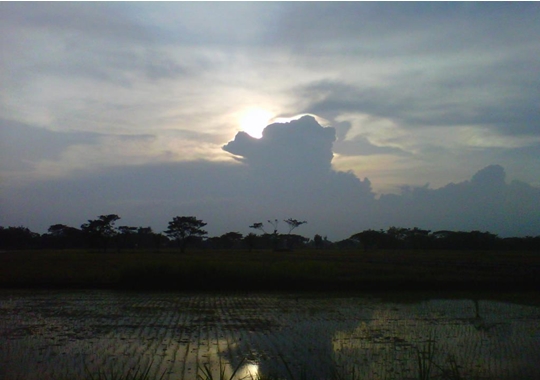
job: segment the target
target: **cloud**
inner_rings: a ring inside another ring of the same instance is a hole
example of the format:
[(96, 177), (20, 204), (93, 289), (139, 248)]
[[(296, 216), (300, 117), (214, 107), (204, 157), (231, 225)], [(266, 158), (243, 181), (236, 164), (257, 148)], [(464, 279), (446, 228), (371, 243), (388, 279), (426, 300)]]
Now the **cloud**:
[(350, 156), (380, 155), (407, 155), (407, 153), (402, 150), (398, 148), (391, 147), (385, 146), (378, 146), (371, 143), (367, 137), (358, 136), (353, 139), (341, 142), (336, 145), (335, 152), (341, 155)]
[[(353, 170), (360, 174), (365, 167), (376, 184), (377, 191), (388, 191), (400, 183), (412, 183), (417, 185), (428, 181), (442, 187), (449, 179), (463, 178), (469, 163), (473, 162), (480, 168), (495, 162), (503, 162), (516, 178), (537, 184), (538, 173), (533, 168), (538, 160), (527, 152), (535, 151), (539, 143), (538, 126), (540, 119), (539, 109), (535, 99), (540, 99), (539, 86), (519, 86), (521, 91), (512, 88), (521, 81), (526, 81), (529, 76), (524, 74), (512, 86), (505, 82), (509, 68), (495, 72), (488, 66), (482, 68), (479, 61), (477, 69), (482, 78), (482, 86), (470, 75), (470, 84), (458, 86), (459, 90), (454, 91), (451, 86), (452, 78), (443, 72), (437, 77), (429, 79), (425, 86), (418, 83), (422, 76), (415, 79), (403, 75), (401, 79), (387, 80), (380, 85), (366, 85), (334, 80), (317, 81), (298, 87), (297, 94), (305, 100), (302, 111), (318, 114), (332, 122), (347, 123), (351, 125), (344, 138), (336, 142), (334, 151), (340, 155), (340, 168)], [(374, 160), (366, 160), (365, 155), (369, 152), (385, 157), (386, 167)], [(391, 176), (381, 175), (388, 170), (395, 171)], [(438, 87), (441, 80), (448, 82)], [(346, 161), (341, 156), (349, 157)]]
[[(63, 177), (69, 190), (73, 174), (93, 189), (124, 188), (117, 180), (128, 167), (138, 184), (145, 182), (143, 175), (165, 181), (168, 173), (190, 172), (180, 192), (166, 201), (151, 199), (155, 188), (139, 185), (146, 190), (127, 203), (164, 205), (182, 198), (181, 205), (212, 205), (217, 211), (208, 216), (226, 219), (225, 208), (235, 214), (246, 207), (262, 220), (297, 210), (297, 218), (318, 220), (325, 210), (338, 232), (375, 224), (386, 227), (379, 217), (383, 203), (374, 201), (373, 193), (399, 192), (398, 185), (418, 186), (428, 182), (436, 189), (473, 177), (474, 171), (495, 163), (504, 165), (511, 185), (514, 178), (539, 186), (539, 156), (540, 41), (539, 8), (536, 3), (439, 3), (435, 4), (323, 3), (222, 4), (168, 3), (72, 4), (0, 3), (0, 83), (0, 113), (10, 126), (2, 128), (2, 184), (9, 192), (17, 175), (45, 186), (44, 193), (54, 196), (48, 189)], [(326, 119), (332, 128), (280, 126), (268, 129), (269, 136), (257, 141), (239, 133), (224, 151), (221, 147), (241, 129), (238, 115), (253, 106), (280, 115), (311, 114)], [(235, 190), (224, 198), (207, 190), (204, 175), (217, 175), (216, 182), (226, 187), (235, 179)], [(324, 224), (309, 223), (304, 230), (323, 231)], [(109, 182), (97, 185), (103, 175)], [(51, 177), (47, 186), (40, 180)]]
[(392, 222), (398, 225), (418, 226), (435, 230), (459, 230), (466, 231), (475, 230), (488, 231), (506, 236), (536, 236), (540, 230), (540, 221), (537, 216), (540, 212), (540, 189), (525, 183), (516, 181), (507, 184), (505, 180), (505, 170), (499, 165), (489, 165), (472, 176), (471, 180), (462, 182), (456, 184), (452, 183), (438, 189), (431, 189), (427, 186), (421, 187), (405, 187), (400, 195), (384, 195), (380, 197), (381, 213), (388, 223)]
[(91, 34), (95, 37), (100, 37), (105, 40), (109, 39), (111, 35), (131, 41), (138, 40), (147, 40), (148, 36), (142, 28), (137, 27), (135, 23), (126, 16), (121, 7), (104, 4), (78, 4), (74, 3), (66, 4), (43, 4), (39, 3), (27, 4), (6, 3), (2, 5), (4, 25), (29, 27), (40, 30), (63, 32), (67, 30), (87, 34)]
[(96, 145), (102, 135), (95, 133), (71, 132), (57, 132), (46, 129), (33, 126), (10, 120), (0, 119), (0, 170), (5, 171), (28, 170), (33, 168), (36, 163), (42, 160), (56, 160), (60, 158), (63, 152), (71, 146), (76, 145)]
[(335, 140), (335, 129), (330, 127), (322, 128), (312, 116), (303, 116), (302, 118), (286, 123), (274, 123), (265, 128), (261, 139), (255, 139), (243, 132), (238, 133), (234, 140), (223, 147), (225, 151), (243, 157), (240, 159), (254, 169), (274, 172), (273, 168), (278, 170), (278, 174), (282, 174), (292, 169), (299, 169), (294, 173), (286, 173), (297, 176), (312, 175), (317, 171), (324, 175), (330, 170), (332, 157), (332, 145)]
[[(78, 226), (77, 218), (88, 218), (97, 213), (117, 213), (127, 219), (125, 223), (163, 225), (175, 215), (194, 214), (208, 221), (211, 231), (226, 232), (232, 229), (247, 232), (247, 226), (259, 220), (297, 218), (309, 220), (312, 231), (322, 231), (330, 220), (334, 233), (346, 229), (355, 213), (372, 205), (374, 198), (368, 179), (361, 181), (351, 173), (331, 170), (332, 146), (335, 137), (333, 128), (323, 128), (310, 116), (289, 123), (268, 125), (261, 140), (254, 140), (241, 132), (224, 149), (243, 157), (243, 164), (236, 164), (202, 161), (162, 164), (119, 166), (90, 171), (84, 170), (63, 178), (35, 182), (31, 186), (8, 189), (5, 196), (10, 199), (2, 213), (6, 219), (15, 218), (21, 220), (22, 215), (34, 209), (33, 217), (44, 229), (58, 220)], [(358, 210), (351, 208), (350, 204), (357, 206)]]
[[(360, 113), (391, 120), (406, 129), (444, 127), (476, 126), (490, 129), (501, 136), (536, 135), (540, 111), (537, 100), (540, 96), (540, 80), (534, 73), (540, 70), (540, 45), (538, 38), (540, 29), (535, 19), (539, 16), (540, 8), (535, 4), (506, 4), (499, 6), (488, 4), (432, 4), (428, 6), (408, 4), (351, 4), (333, 4), (299, 5), (285, 17), (283, 31), (297, 31), (296, 36), (285, 40), (300, 47), (297, 64), (302, 62), (307, 70), (326, 70), (329, 74), (319, 80), (314, 80), (297, 85), (295, 94), (303, 100), (301, 111), (315, 113), (331, 120), (345, 113)], [(322, 29), (318, 28), (321, 23), (328, 26)]]
[(34, 175), (38, 177), (45, 177), (52, 174), (61, 174), (65, 175), (75, 170), (85, 169), (89, 170), (97, 164), (103, 165), (108, 163), (111, 157), (115, 157), (115, 162), (128, 161), (134, 163), (141, 160), (140, 152), (133, 158), (133, 153), (144, 147), (148, 148), (155, 139), (154, 135), (122, 135), (90, 132), (70, 131), (55, 131), (45, 128), (0, 118), (0, 172), (5, 180), (22, 176), (30, 178)]
[(360, 180), (350, 172), (341, 172), (333, 170), (331, 166), (333, 156), (332, 145), (335, 140), (335, 129), (330, 127), (321, 127), (312, 116), (305, 116), (287, 123), (275, 123), (264, 128), (262, 139), (255, 139), (242, 132), (238, 133), (234, 140), (225, 145), (223, 149), (239, 157), (244, 166), (248, 181), (254, 185), (250, 191), (255, 191), (254, 195), (247, 192), (247, 197), (255, 196), (252, 201), (264, 204), (270, 217), (292, 213), (299, 214), (298, 218), (311, 219), (313, 226), (323, 229), (322, 215), (331, 220), (335, 228), (344, 228), (350, 221), (351, 208), (347, 207), (346, 203), (356, 204), (360, 209), (365, 209), (373, 204), (374, 198), (369, 180)]
[(241, 132), (223, 149), (240, 157), (241, 163), (198, 161), (188, 162), (114, 166), (90, 171), (80, 171), (69, 176), (14, 186), (5, 186), (2, 194), (0, 225), (28, 225), (31, 229), (44, 231), (55, 222), (76, 226), (100, 214), (118, 213), (127, 225), (150, 225), (159, 231), (165, 229), (167, 222), (177, 215), (194, 215), (206, 221), (211, 235), (218, 235), (230, 231), (251, 232), (248, 227), (255, 222), (276, 218), (282, 220), (290, 217), (309, 221), (297, 232), (311, 237), (316, 233), (327, 235), (331, 239), (341, 239), (368, 228), (386, 228), (394, 226), (457, 230), (485, 230), (507, 236), (537, 235), (540, 228), (540, 189), (522, 182), (506, 183), (504, 168), (493, 164), (474, 174), (470, 180), (433, 189), (427, 187), (403, 187), (400, 194), (383, 195), (376, 201), (368, 179), (360, 180), (350, 172), (336, 171), (330, 167), (335, 132), (333, 128), (320, 126), (311, 116), (285, 123), (268, 125), (259, 141)]
[[(536, 100), (540, 94), (540, 81), (538, 88), (534, 85), (519, 86), (523, 92), (507, 92), (517, 84), (508, 85), (505, 79), (509, 66), (499, 70), (492, 69), (483, 65), (470, 73), (470, 79), (459, 79), (465, 82), (454, 91), (451, 86), (456, 86), (456, 79), (443, 73), (429, 80), (429, 87), (420, 91), (411, 91), (419, 85), (416, 78), (405, 75), (389, 84), (375, 87), (368, 87), (329, 80), (314, 82), (297, 88), (298, 95), (310, 100), (302, 111), (315, 113), (327, 118), (332, 119), (344, 114), (359, 113), (392, 120), (404, 128), (413, 129), (424, 127), (450, 127), (473, 126), (492, 129), (494, 133), (505, 135), (529, 135), (537, 132), (535, 121), (540, 119), (540, 115)], [(537, 81), (524, 72), (519, 81)], [(479, 75), (484, 77), (481, 81), (484, 87), (480, 88), (477, 81)]]
[(418, 56), (426, 53), (451, 53), (489, 51), (504, 45), (524, 45), (532, 41), (522, 39), (522, 35), (527, 35), (538, 30), (536, 19), (540, 8), (535, 4), (517, 3), (498, 5), (485, 3), (467, 4), (462, 3), (412, 4), (360, 3), (334, 4), (328, 3), (306, 4), (298, 3), (284, 9), (277, 21), (276, 39), (280, 38), (283, 43), (305, 48), (316, 54), (323, 50), (338, 46), (337, 42), (345, 41), (349, 47), (360, 47), (359, 51), (365, 54), (365, 58), (394, 58), (412, 54)]

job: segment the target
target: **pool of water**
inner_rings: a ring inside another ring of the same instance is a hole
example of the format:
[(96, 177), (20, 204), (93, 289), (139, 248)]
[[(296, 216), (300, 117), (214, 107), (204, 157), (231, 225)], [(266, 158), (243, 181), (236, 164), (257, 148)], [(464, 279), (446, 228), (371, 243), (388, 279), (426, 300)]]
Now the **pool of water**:
[(131, 371), (149, 369), (151, 378), (194, 380), (207, 368), (216, 378), (221, 367), (229, 379), (236, 367), (236, 379), (255, 379), (266, 376), (283, 379), (411, 379), (419, 377), (419, 372), (429, 369), (434, 379), (453, 369), (465, 378), (506, 379), (540, 379), (540, 307), (517, 303), (487, 300), (480, 297), (418, 300), (365, 295), (330, 296), (313, 294), (224, 294), (128, 293), (105, 291), (26, 291), (2, 290), (0, 294), (0, 379), (60, 379), (89, 378), (99, 372), (125, 374)]

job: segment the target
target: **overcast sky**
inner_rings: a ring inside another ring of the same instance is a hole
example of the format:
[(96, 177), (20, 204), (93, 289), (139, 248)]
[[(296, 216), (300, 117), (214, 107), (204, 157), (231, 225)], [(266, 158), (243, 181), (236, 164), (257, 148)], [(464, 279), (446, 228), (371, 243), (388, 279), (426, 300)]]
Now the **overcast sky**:
[(248, 225), (274, 218), (308, 220), (297, 232), (312, 237), (315, 232), (336, 240), (368, 228), (387, 228), (393, 225), (431, 229), (486, 230), (503, 235), (540, 235), (540, 4), (533, 3), (281, 3), (17, 3), (1, 2), (0, 7), (0, 225), (23, 225), (41, 233), (57, 222), (77, 227), (101, 214), (118, 213), (122, 218), (120, 224), (148, 226), (161, 232), (174, 215), (194, 215), (206, 221), (211, 236), (230, 231), (249, 232)]

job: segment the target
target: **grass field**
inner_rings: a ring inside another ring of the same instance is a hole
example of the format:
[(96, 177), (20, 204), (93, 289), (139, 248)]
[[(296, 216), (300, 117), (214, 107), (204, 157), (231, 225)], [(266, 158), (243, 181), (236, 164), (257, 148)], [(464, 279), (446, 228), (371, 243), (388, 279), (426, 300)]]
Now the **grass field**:
[(142, 251), (106, 252), (59, 250), (27, 251), (10, 251), (0, 253), (0, 287), (7, 288), (91, 288), (167, 290), (340, 290), (427, 290), (532, 290), (540, 288), (540, 253), (530, 252), (436, 251), (404, 250), (390, 251), (326, 250), (305, 249), (290, 252), (223, 250), (193, 251), (182, 253), (175, 251), (149, 252)]

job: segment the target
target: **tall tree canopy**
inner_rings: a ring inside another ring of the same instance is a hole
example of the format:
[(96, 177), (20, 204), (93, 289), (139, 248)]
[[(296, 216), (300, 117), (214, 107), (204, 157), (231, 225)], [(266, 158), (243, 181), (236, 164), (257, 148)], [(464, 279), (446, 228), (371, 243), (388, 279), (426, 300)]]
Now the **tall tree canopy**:
[(168, 228), (165, 232), (166, 235), (178, 241), (178, 242), (183, 253), (189, 242), (195, 238), (201, 238), (208, 233), (201, 228), (208, 224), (192, 216), (176, 216), (168, 223)]
[(117, 231), (114, 226), (115, 222), (121, 218), (115, 214), (110, 214), (108, 215), (100, 215), (98, 219), (92, 220), (87, 220), (89, 222), (81, 225), (81, 230), (88, 235), (91, 245), (101, 245), (104, 250), (106, 250), (108, 241), (110, 238), (117, 234)]
[(307, 221), (299, 221), (295, 219), (291, 218), (284, 220), (288, 225), (289, 229), (288, 234), (292, 234), (290, 233), (296, 228), (302, 225), (307, 223)]

